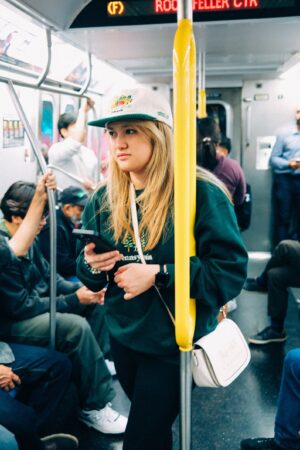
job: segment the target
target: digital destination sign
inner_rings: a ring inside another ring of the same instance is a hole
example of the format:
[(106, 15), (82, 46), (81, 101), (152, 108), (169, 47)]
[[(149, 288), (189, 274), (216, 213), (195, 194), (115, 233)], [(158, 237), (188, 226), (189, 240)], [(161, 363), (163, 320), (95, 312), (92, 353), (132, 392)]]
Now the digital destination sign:
[[(260, 8), (260, 0), (194, 0), (192, 3), (192, 7), (194, 12), (203, 11), (219, 11), (247, 9), (255, 9)], [(154, 0), (154, 12), (158, 14), (177, 13), (178, 2), (177, 0)]]
[[(137, 25), (167, 23), (175, 23), (177, 20), (177, 14), (178, 0), (92, 0), (81, 12), (70, 27), (73, 28), (128, 25)], [(239, 20), (296, 16), (300, 16), (300, 0), (192, 0), (194, 22), (201, 22), (227, 20)]]

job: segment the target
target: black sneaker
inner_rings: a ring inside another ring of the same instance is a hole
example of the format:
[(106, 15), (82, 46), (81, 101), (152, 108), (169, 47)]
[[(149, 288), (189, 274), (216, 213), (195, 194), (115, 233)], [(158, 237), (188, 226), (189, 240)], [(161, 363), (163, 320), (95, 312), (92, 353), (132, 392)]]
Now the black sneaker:
[(267, 287), (259, 283), (258, 282), (256, 278), (247, 278), (244, 284), (243, 289), (249, 291), (267, 292)]
[(53, 434), (55, 435), (50, 435), (45, 437), (41, 439), (44, 445), (45, 450), (74, 450), (78, 448), (78, 441), (76, 437), (68, 434)]
[(282, 450), (282, 448), (277, 445), (274, 440), (274, 438), (254, 438), (250, 439), (246, 439), (241, 441), (240, 446), (242, 450)]
[(248, 342), (254, 344), (262, 345), (270, 343), (278, 343), (283, 342), (287, 340), (287, 336), (285, 330), (281, 332), (276, 331), (275, 329), (270, 326), (269, 326), (260, 332), (248, 338)]

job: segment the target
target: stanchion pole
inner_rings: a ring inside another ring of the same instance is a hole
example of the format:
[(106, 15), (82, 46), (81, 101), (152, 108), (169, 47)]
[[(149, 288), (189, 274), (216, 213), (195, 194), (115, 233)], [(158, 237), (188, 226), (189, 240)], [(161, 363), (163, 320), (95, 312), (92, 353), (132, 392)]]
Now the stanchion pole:
[(190, 298), (190, 256), (195, 255), (194, 225), (196, 208), (196, 55), (192, 24), (192, 0), (178, 1), (178, 26), (175, 36), (173, 54), (174, 86), (174, 127), (175, 149), (175, 171), (174, 175), (175, 205), (175, 320), (176, 340), (180, 350), (180, 383), (181, 387), (180, 402), (180, 430), (181, 450), (190, 450), (191, 446), (191, 354), (195, 323), (195, 301)]

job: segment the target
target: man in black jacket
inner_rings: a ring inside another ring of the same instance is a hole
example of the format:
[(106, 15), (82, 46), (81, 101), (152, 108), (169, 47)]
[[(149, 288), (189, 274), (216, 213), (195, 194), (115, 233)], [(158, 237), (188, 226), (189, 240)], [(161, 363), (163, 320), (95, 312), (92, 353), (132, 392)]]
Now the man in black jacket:
[[(63, 190), (60, 196), (61, 207), (57, 211), (56, 215), (57, 223), (57, 272), (62, 276), (70, 281), (79, 281), (76, 275), (76, 239), (72, 233), (72, 231), (76, 224), (80, 222), (82, 212), (88, 200), (88, 196), (84, 190), (75, 186), (70, 186)], [(50, 259), (50, 228), (49, 221), (45, 224), (38, 237), (38, 242), (44, 256), (49, 263)]]
[[(91, 292), (86, 288), (65, 280), (57, 274), (57, 295), (56, 304), (57, 312), (56, 348), (61, 351), (67, 353), (72, 359), (82, 410), (80, 417), (87, 425), (104, 433), (115, 434), (124, 432), (127, 423), (127, 419), (112, 409), (109, 403), (115, 395), (110, 374), (107, 369), (98, 341), (102, 325), (98, 319), (98, 310), (103, 297), (103, 292)], [(11, 261), (1, 276), (0, 295), (1, 328), (6, 330), (6, 337), (18, 342), (36, 345), (47, 346), (49, 342), (49, 287), (50, 271), (48, 262), (44, 259), (38, 246), (35, 242), (26, 256), (19, 258), (13, 256)], [(1, 233), (9, 237), (14, 236), (24, 218), (34, 193), (35, 184), (20, 181), (12, 185), (5, 194), (1, 202), (1, 209), (5, 218), (0, 226)], [(46, 219), (41, 219), (40, 228), (44, 225)]]

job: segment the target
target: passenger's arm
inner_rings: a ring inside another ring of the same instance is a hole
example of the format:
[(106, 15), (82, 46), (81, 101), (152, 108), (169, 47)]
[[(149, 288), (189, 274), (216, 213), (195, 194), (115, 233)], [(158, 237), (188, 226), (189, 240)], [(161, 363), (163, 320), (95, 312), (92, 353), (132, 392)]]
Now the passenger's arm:
[[(190, 257), (190, 278), (191, 286), (190, 295), (202, 303), (218, 308), (239, 294), (241, 290), (246, 276), (247, 258), (247, 253), (242, 242), (236, 221), (232, 205), (225, 199), (220, 202), (206, 214), (199, 218), (196, 224), (195, 231), (197, 246), (197, 256)], [(174, 264), (167, 264), (167, 270), (170, 275), (170, 279), (168, 287), (174, 286), (175, 278), (175, 268)]]
[(8, 265), (11, 260), (12, 256), (12, 253), (9, 247), (7, 238), (1, 235), (0, 236), (0, 271), (1, 271)]
[[(39, 245), (35, 244), (34, 248), (35, 254), (34, 262), (38, 268), (39, 272), (42, 274), (44, 279), (47, 284), (50, 284), (50, 265), (48, 261), (42, 256), (41, 251)], [(81, 283), (76, 283), (65, 280), (64, 278), (57, 273), (56, 275), (56, 279), (57, 295), (64, 295), (73, 294), (81, 285)]]
[[(49, 312), (50, 302), (49, 296), (41, 297), (35, 288), (27, 285), (19, 262), (15, 257), (1, 276), (0, 295), (1, 299), (0, 308), (2, 313), (9, 318), (15, 320), (24, 320), (44, 313)], [(75, 292), (68, 295), (58, 295), (56, 299), (56, 307), (58, 312), (75, 312), (80, 305)]]
[(80, 152), (81, 146), (82, 144), (78, 141), (70, 137), (67, 138), (51, 147), (49, 151), (49, 163), (55, 165), (59, 165), (63, 161), (69, 161), (72, 157)]
[(84, 144), (86, 136), (86, 126), (87, 118), (86, 116), (89, 110), (93, 108), (94, 104), (93, 100), (89, 98), (88, 99), (84, 98), (80, 107), (75, 125), (70, 128), (70, 137), (76, 141), (82, 143), (80, 144)]
[(14, 236), (10, 239), (9, 244), (10, 247), (17, 256), (22, 256), (27, 254), (29, 248), (32, 244), (37, 232), (41, 219), (47, 200), (47, 188), (52, 189), (56, 189), (56, 183), (54, 175), (50, 172), (48, 172), (41, 177), (37, 185), (35, 193), (27, 213), (22, 223)]
[(242, 169), (240, 168), (239, 174), (237, 180), (237, 184), (236, 189), (233, 196), (234, 205), (237, 206), (241, 205), (244, 202), (246, 193), (246, 180)]
[[(95, 292), (99, 291), (105, 287), (108, 282), (108, 272), (103, 270), (101, 271), (97, 269), (94, 272), (92, 266), (88, 262), (89, 259), (90, 261), (89, 254), (92, 258), (97, 255), (93, 252), (94, 244), (90, 244), (82, 249), (77, 259), (77, 275), (81, 282), (90, 289)], [(115, 262), (120, 259), (118, 252), (110, 252), (116, 254), (113, 257), (113, 266)], [(85, 256), (86, 251), (88, 256)]]
[(271, 166), (275, 169), (280, 170), (285, 170), (289, 168), (289, 161), (285, 158), (282, 156), (284, 147), (284, 137), (282, 136), (278, 136), (277, 138), (271, 154), (270, 161)]

